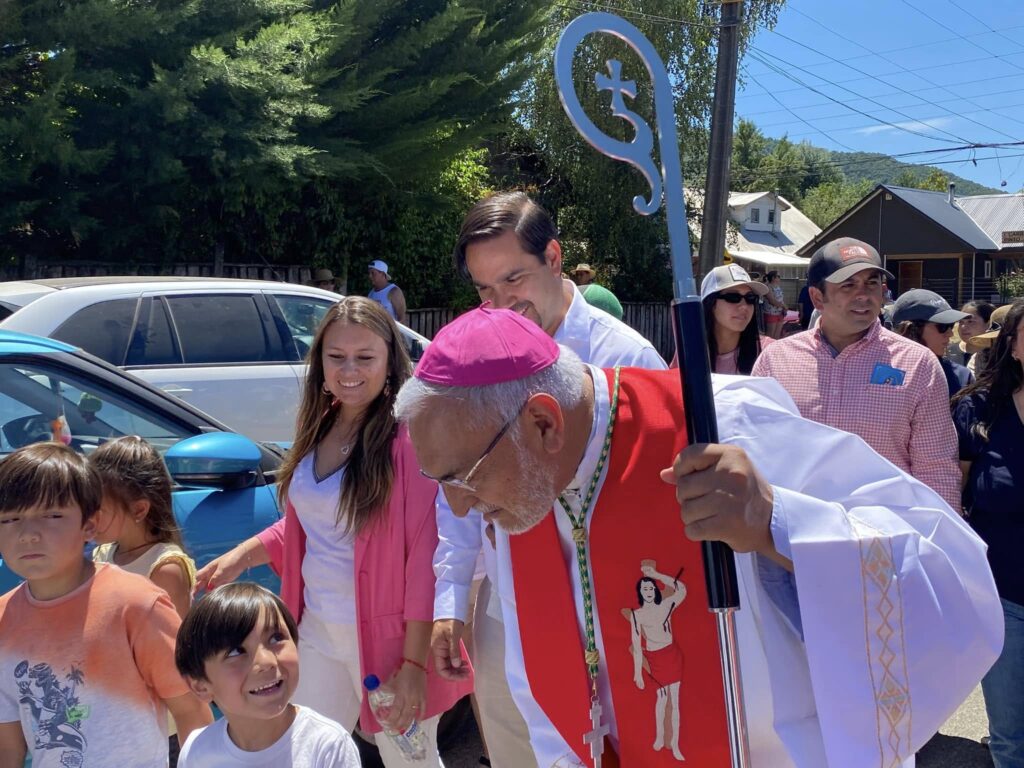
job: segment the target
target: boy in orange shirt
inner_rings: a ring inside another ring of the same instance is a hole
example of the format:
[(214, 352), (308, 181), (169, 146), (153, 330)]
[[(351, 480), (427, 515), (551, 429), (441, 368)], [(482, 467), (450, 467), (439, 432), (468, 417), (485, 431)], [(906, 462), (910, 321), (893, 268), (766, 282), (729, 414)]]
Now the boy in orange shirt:
[(61, 443), (41, 443), (21, 448), (0, 462), (0, 555), (9, 568), (27, 581), (0, 598), (0, 768), (22, 768), (27, 753), (31, 753), (33, 768), (87, 768), (91, 766), (134, 766), (140, 768), (165, 768), (168, 764), (166, 711), (174, 717), (183, 741), (192, 730), (213, 721), (209, 707), (197, 699), (175, 669), (174, 654), (179, 617), (166, 594), (146, 579), (84, 558), (84, 544), (94, 533), (94, 518), (102, 498), (101, 481), (83, 458)]

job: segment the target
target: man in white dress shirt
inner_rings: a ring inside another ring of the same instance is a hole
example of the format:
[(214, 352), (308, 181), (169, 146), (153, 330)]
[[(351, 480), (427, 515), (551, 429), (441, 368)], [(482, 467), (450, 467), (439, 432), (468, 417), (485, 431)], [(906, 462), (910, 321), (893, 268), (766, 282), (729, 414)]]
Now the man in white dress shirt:
[[(481, 309), (462, 316), (440, 332), (395, 403), (398, 418), (407, 423), (423, 471), (441, 482), (457, 516), (476, 506), (497, 526), (498, 587), (505, 617), (508, 673), (514, 698), (527, 723), (537, 763), (543, 767), (593, 765), (583, 738), (590, 727), (585, 710), (598, 703), (608, 734), (608, 765), (616, 753), (623, 768), (671, 765), (679, 759), (658, 736), (634, 683), (629, 624), (621, 619), (612, 572), (653, 574), (653, 562), (620, 555), (638, 543), (644, 552), (676, 548), (655, 576), (667, 587), (686, 550), (683, 539), (724, 541), (736, 550), (742, 605), (736, 619), (752, 768), (857, 768), (898, 766), (921, 747), (970, 692), (1001, 650), (1002, 613), (982, 542), (936, 493), (879, 456), (858, 437), (803, 419), (784, 390), (769, 379), (713, 377), (721, 445), (690, 445), (673, 458), (683, 421), (677, 381), (668, 373), (625, 370), (619, 375), (586, 364), (515, 314)], [(713, 689), (685, 685), (710, 664), (707, 658), (687, 664), (680, 704), (690, 718), (713, 705)], [(700, 759), (709, 739), (691, 729), (675, 746), (701, 764), (728, 764)], [(596, 698), (578, 684), (591, 665)], [(699, 588), (700, 576), (688, 565), (688, 590)], [(582, 637), (597, 650), (597, 661), (582, 653)], [(670, 536), (649, 534), (674, 525), (679, 532)], [(695, 623), (674, 641), (683, 646)], [(549, 642), (560, 626), (565, 643)], [(797, 449), (777, 451), (780, 440)]]
[[(568, 347), (585, 361), (603, 367), (619, 365), (663, 370), (666, 365), (651, 343), (627, 325), (587, 303), (571, 280), (562, 280), (562, 256), (556, 228), (549, 214), (522, 192), (495, 194), (478, 202), (465, 217), (454, 253), (455, 270), (475, 286), (482, 300), (498, 308), (510, 308), (534, 320), (559, 343)], [(452, 515), (442, 490), (438, 495), (439, 544), (435, 558), (436, 592), (432, 647), (443, 660), (449, 659), (462, 634), (478, 555), (482, 552), (487, 576), (480, 588), (474, 612), (472, 657), (476, 673), (476, 695), (485, 738), (494, 768), (525, 768), (532, 760), (526, 728), (510, 694), (504, 668), (504, 631), (495, 583), (497, 572), (494, 549), (486, 532), (488, 525), (477, 512), (462, 519)]]

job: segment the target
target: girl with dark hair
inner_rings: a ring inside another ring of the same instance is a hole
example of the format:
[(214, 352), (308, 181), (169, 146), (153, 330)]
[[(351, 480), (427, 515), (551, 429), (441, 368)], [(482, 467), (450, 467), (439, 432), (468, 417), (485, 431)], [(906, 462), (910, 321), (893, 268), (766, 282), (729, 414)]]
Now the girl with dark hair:
[[(208, 589), (234, 580), (247, 568), (267, 563), (282, 576), (281, 597), (300, 624), (299, 657), (304, 671), (294, 700), (352, 729), (358, 719), (364, 731), (379, 733), (382, 727), (402, 732), (416, 719), (433, 744), (423, 768), (440, 765), (435, 735), (439, 716), (473, 688), (471, 676), (457, 682), (443, 680), (428, 659), (435, 581), (431, 560), (438, 542), (434, 505), (438, 485), (421, 474), (406, 430), (397, 426), (393, 414), (395, 395), (411, 373), (411, 364), (396, 323), (377, 302), (352, 295), (328, 310), (312, 342), (294, 443), (278, 475), (279, 496), (286, 513), (283, 520), (204, 567), (197, 576), (197, 587)], [(378, 723), (359, 682), (371, 673), (380, 677), (396, 698), (387, 716)], [(376, 741), (387, 768), (409, 764), (389, 738), (380, 735)]]
[(978, 373), (977, 381), (953, 397), (953, 419), (958, 433), (963, 485), (963, 507), (969, 523), (988, 545), (988, 557), (1003, 606), (1005, 625), (1004, 647), (998, 660), (981, 682), (989, 721), (991, 755), (996, 768), (1010, 768), (1024, 764), (1024, 635), (1024, 573), (1019, 564), (1024, 545), (1024, 512), (1019, 491), (1024, 483), (1024, 301), (1019, 300), (1011, 306), (991, 350), (988, 365)]
[(714, 268), (704, 279), (701, 288), (709, 353), (713, 371), (717, 373), (749, 375), (763, 346), (772, 340), (759, 335), (755, 317), (758, 299), (768, 294), (768, 285), (751, 280), (747, 272), (737, 265), (727, 265)]
[(961, 311), (967, 315), (958, 322), (957, 329), (959, 341), (950, 345), (946, 356), (954, 362), (964, 365), (976, 376), (979, 367), (978, 363), (983, 362), (987, 355), (987, 351), (973, 353), (968, 347), (970, 340), (977, 335), (987, 332), (991, 328), (992, 316), (995, 308), (991, 303), (983, 301), (970, 301), (962, 306)]
[(103, 500), (96, 519), (97, 527), (93, 557), (94, 562), (111, 562), (130, 572), (145, 576), (167, 592), (179, 614), (183, 617), (189, 610), (196, 571), (193, 560), (183, 550), (180, 532), (172, 508), (172, 482), (161, 456), (148, 442), (137, 436), (126, 436), (101, 444), (87, 459), (103, 481)]

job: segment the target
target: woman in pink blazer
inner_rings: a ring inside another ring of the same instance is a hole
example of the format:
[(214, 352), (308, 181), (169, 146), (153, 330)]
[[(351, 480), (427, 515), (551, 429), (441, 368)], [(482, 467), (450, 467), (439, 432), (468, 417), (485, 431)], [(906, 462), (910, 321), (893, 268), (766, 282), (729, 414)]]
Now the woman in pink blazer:
[[(281, 521), (207, 565), (197, 575), (197, 589), (209, 589), (237, 578), (247, 568), (267, 563), (282, 577), (281, 597), (299, 622), (300, 681), (294, 699), (352, 729), (358, 717), (362, 730), (379, 735), (382, 727), (402, 731), (415, 719), (431, 739), (431, 754), (416, 766), (439, 766), (435, 735), (440, 715), (472, 689), (472, 678), (455, 682), (442, 679), (428, 661), (434, 590), (432, 559), (438, 540), (434, 507), (437, 485), (421, 475), (406, 431), (398, 427), (392, 415), (394, 396), (411, 373), (411, 364), (396, 324), (378, 304), (362, 297), (347, 297), (327, 312), (312, 343), (294, 443), (279, 473), (279, 496), (287, 511)], [(362, 679), (376, 674), (396, 696), (390, 711), (379, 723), (363, 694)], [(386, 736), (375, 736), (387, 768), (410, 764)]]

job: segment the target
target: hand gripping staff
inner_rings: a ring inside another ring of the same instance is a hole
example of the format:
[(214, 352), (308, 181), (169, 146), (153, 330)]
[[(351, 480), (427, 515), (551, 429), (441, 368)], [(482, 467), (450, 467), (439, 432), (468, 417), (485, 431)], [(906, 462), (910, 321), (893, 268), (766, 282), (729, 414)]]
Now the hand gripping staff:
[[(670, 242), (674, 292), (672, 310), (689, 443), (717, 443), (718, 436), (702, 307), (693, 276), (671, 86), (664, 64), (649, 40), (634, 26), (617, 15), (596, 11), (576, 18), (565, 28), (555, 48), (555, 74), (560, 100), (573, 125), (589, 144), (601, 153), (637, 168), (650, 187), (649, 200), (638, 194), (633, 199), (634, 210), (642, 216), (656, 213), (664, 201)], [(652, 82), (661, 169), (653, 160), (654, 134), (644, 119), (627, 108), (624, 97), (636, 98), (636, 82), (623, 80), (620, 61), (607, 60), (607, 74), (595, 72), (594, 83), (599, 91), (610, 91), (611, 114), (630, 122), (636, 134), (629, 143), (610, 137), (598, 128), (586, 114), (578, 98), (573, 79), (573, 57), (578, 46), (589, 34), (611, 34), (629, 45), (644, 63)], [(749, 760), (743, 704), (737, 660), (735, 613), (740, 604), (733, 551), (723, 542), (701, 542), (710, 610), (716, 614), (733, 768), (748, 768)]]

